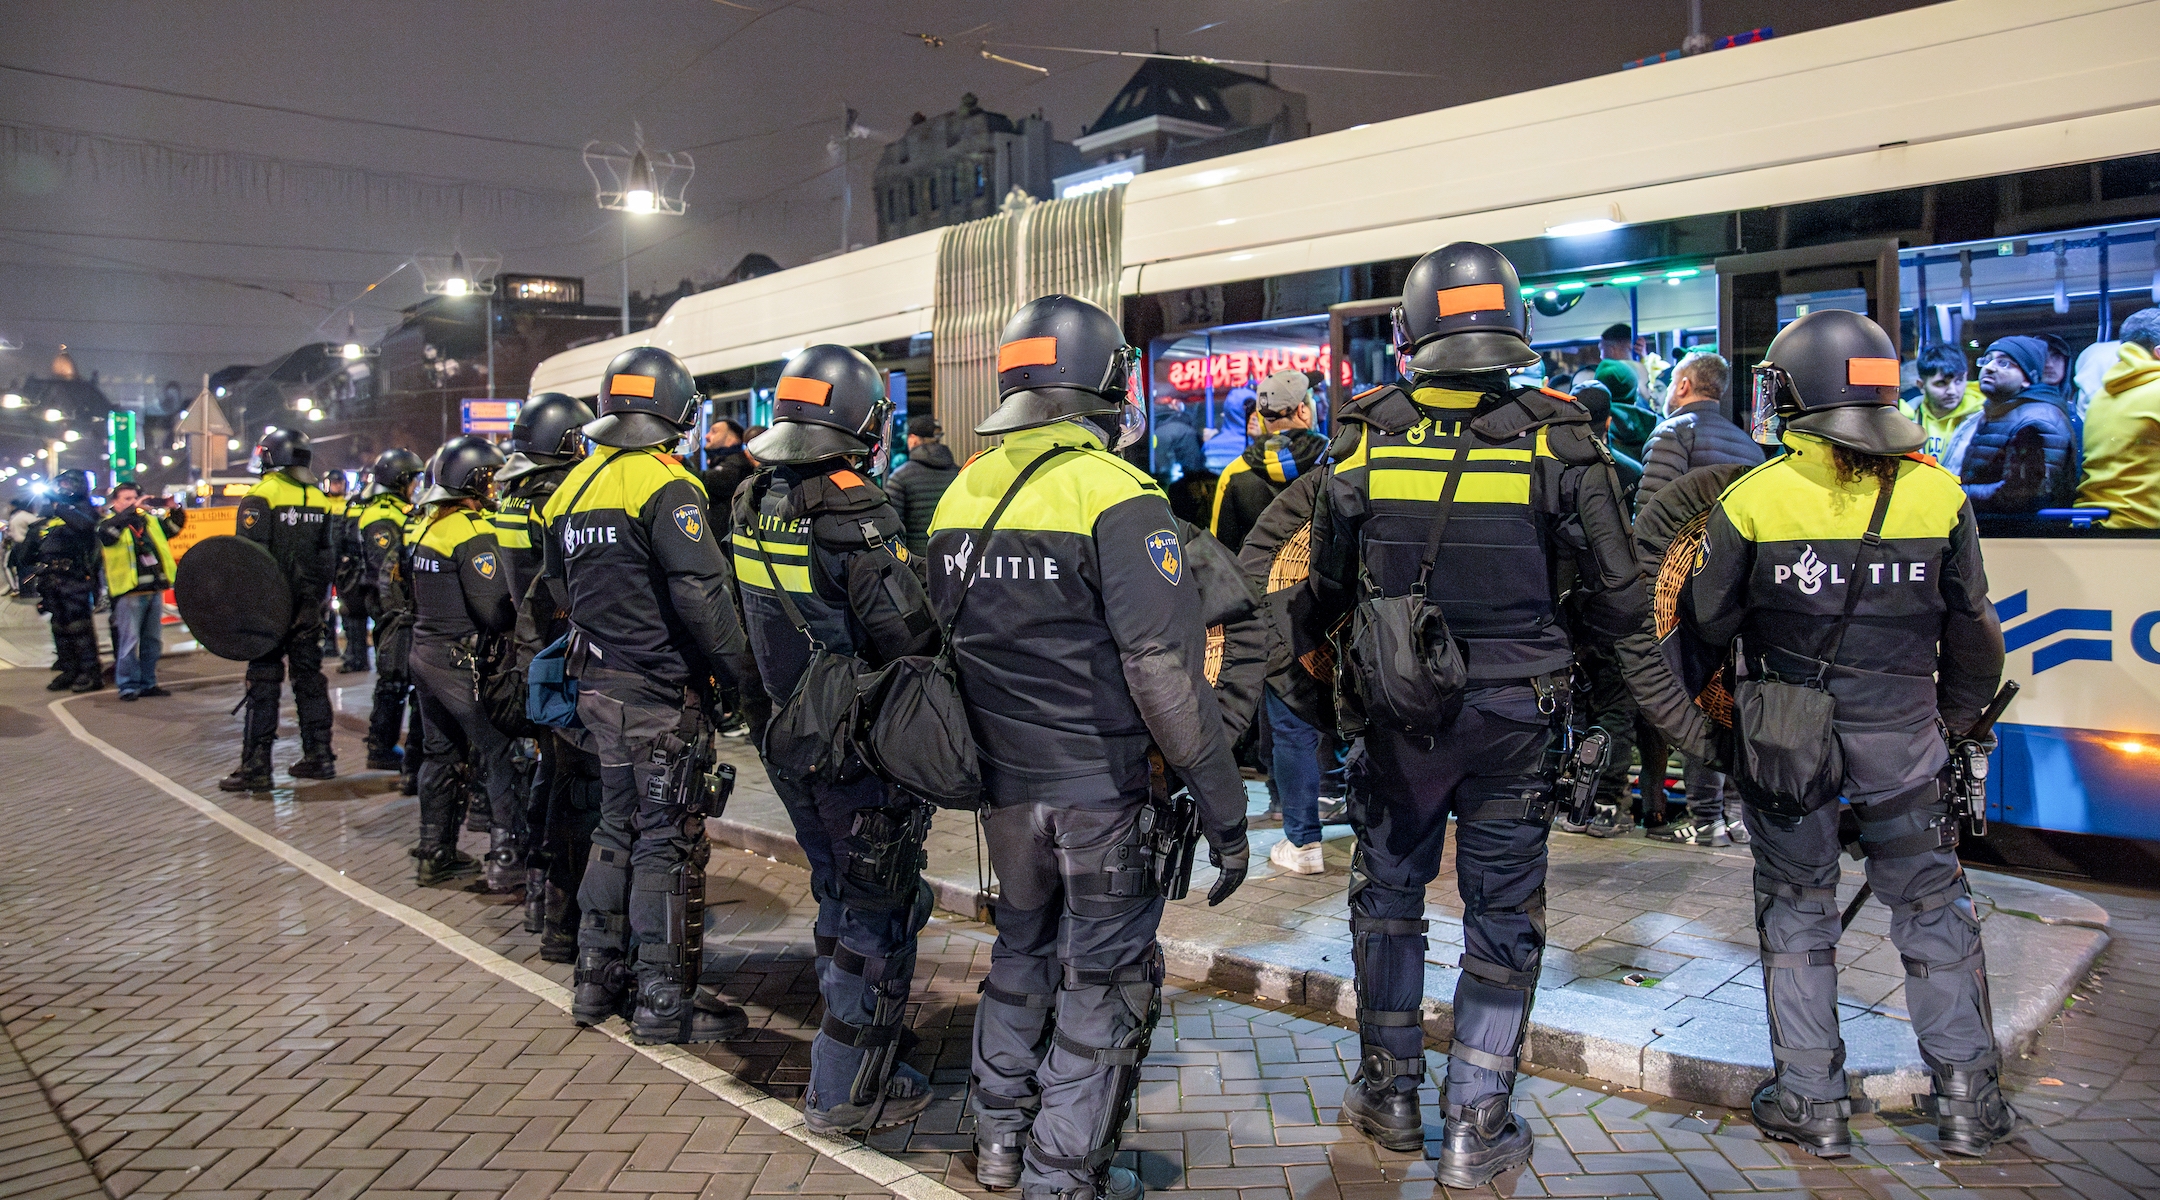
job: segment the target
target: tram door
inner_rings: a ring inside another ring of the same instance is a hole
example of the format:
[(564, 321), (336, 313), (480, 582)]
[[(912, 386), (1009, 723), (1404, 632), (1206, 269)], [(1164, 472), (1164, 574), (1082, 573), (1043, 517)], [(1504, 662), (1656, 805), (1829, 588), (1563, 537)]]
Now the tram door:
[(1728, 416), (1747, 428), (1750, 390), (1744, 383), (1752, 367), (1764, 357), (1770, 341), (1786, 325), (1806, 313), (1828, 307), (1861, 312), (1880, 324), (1902, 351), (1897, 240), (1885, 238), (1724, 257), (1714, 262), (1718, 283), (1718, 348), (1731, 364), (1734, 382), (1726, 398)]

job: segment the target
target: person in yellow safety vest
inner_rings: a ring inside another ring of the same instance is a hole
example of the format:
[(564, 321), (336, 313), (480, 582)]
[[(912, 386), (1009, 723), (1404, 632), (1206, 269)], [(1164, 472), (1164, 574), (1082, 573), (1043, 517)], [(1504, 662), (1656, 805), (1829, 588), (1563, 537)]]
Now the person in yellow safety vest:
[(155, 511), (143, 503), (140, 487), (125, 481), (114, 486), (108, 498), (110, 512), (97, 526), (111, 606), (109, 617), (116, 663), (116, 681), (121, 701), (170, 695), (157, 683), (156, 668), (162, 652), (163, 591), (172, 585), (177, 568), (167, 540), (185, 527), (185, 510), (171, 505)]

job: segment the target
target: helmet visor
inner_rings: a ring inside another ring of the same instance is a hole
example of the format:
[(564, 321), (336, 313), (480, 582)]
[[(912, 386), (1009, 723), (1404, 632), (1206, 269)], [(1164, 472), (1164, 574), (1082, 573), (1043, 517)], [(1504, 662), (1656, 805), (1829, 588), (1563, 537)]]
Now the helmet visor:
[(1130, 392), (1132, 382), (1139, 374), (1139, 361), (1140, 353), (1137, 348), (1130, 345), (1123, 345), (1111, 354), (1103, 376), (1095, 390), (1108, 397), (1112, 392)]
[(1148, 430), (1146, 404), (1133, 393), (1127, 391), (1118, 413), (1118, 429), (1114, 444), (1109, 448), (1114, 452), (1122, 452), (1139, 443), (1146, 437)]
[(1782, 423), (1777, 409), (1781, 392), (1791, 388), (1791, 377), (1773, 363), (1765, 361), (1756, 365), (1751, 372), (1752, 408), (1750, 430), (1753, 441), (1766, 446), (1778, 446)]

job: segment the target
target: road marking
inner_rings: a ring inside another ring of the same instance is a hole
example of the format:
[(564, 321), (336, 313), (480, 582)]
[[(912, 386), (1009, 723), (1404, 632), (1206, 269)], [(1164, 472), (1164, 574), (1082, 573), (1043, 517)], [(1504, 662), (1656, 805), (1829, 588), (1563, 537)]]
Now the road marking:
[[(65, 707), (77, 696), (52, 701), (48, 708), (73, 737), (208, 819), (340, 893), (420, 933), (472, 963), (568, 1013), (571, 990), (495, 952), (442, 921), (373, 890), (206, 799), (89, 732)], [(607, 1035), (774, 1129), (907, 1200), (970, 1200), (966, 1196), (907, 1165), (855, 1141), (810, 1132), (796, 1106), (773, 1097), (678, 1046), (640, 1046), (630, 1040), (619, 1017), (592, 1030)]]

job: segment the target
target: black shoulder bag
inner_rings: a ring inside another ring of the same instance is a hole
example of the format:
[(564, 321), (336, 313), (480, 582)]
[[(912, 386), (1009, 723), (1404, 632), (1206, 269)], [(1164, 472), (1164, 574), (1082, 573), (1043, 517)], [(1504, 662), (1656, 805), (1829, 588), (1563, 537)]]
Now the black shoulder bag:
[[(886, 665), (864, 689), (866, 718), (860, 745), (872, 769), (888, 782), (939, 807), (972, 810), (979, 807), (982, 783), (979, 756), (955, 669), (954, 632), (977, 575), (967, 575), (950, 621), (945, 622), (937, 654), (904, 656)], [(981, 548), (963, 570), (973, 570), (988, 550), (994, 527), (1027, 480), (1052, 459), (1078, 448), (1068, 446), (1051, 449), (1025, 465), (983, 524)]]
[(1743, 660), (1747, 674), (1733, 686), (1735, 735), (1734, 776), (1744, 800), (1770, 819), (1790, 824), (1838, 800), (1845, 773), (1842, 751), (1834, 726), (1836, 706), (1826, 682), (1855, 612), (1862, 588), (1861, 572), (1878, 543), (1896, 482), (1882, 486), (1847, 585), (1842, 613), (1823, 659), (1817, 661), (1812, 678), (1794, 680), (1771, 673), (1759, 660)]
[(1447, 476), (1427, 538), (1420, 573), (1410, 592), (1397, 598), (1370, 594), (1353, 610), (1343, 654), (1344, 669), (1338, 685), (1339, 706), (1346, 736), (1359, 721), (1426, 738), (1448, 729), (1460, 713), (1467, 681), (1466, 663), (1439, 606), (1427, 600), (1428, 588), (1466, 461), (1458, 460)]
[(853, 733), (867, 669), (861, 658), (835, 653), (813, 632), (781, 580), (759, 534), (754, 513), (748, 528), (756, 556), (765, 565), (774, 593), (789, 622), (809, 643), (809, 658), (791, 693), (775, 710), (766, 725), (761, 750), (769, 768), (791, 782), (807, 785), (813, 782), (837, 785), (860, 779), (864, 770)]

